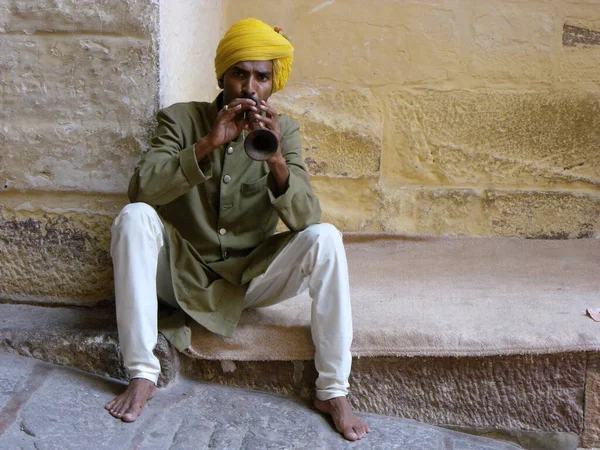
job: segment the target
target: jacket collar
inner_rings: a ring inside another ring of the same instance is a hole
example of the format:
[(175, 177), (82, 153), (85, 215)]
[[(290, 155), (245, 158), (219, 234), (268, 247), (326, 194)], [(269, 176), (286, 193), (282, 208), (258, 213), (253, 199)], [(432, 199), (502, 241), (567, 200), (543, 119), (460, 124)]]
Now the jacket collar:
[(208, 111), (208, 115), (211, 121), (212, 124), (216, 118), (218, 113), (222, 107), (223, 103), (223, 92), (220, 92), (213, 102), (211, 104), (209, 107)]

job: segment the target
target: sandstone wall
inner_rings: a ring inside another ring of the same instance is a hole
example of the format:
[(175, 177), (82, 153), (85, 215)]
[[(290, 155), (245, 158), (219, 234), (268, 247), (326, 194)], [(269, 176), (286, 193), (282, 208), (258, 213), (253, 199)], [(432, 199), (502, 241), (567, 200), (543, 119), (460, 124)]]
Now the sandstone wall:
[(378, 231), (427, 234), (569, 238), (597, 235), (600, 228), (600, 144), (600, 1), (535, 0), (441, 1), (346, 0), (342, 1), (272, 0), (256, 4), (240, 0), (168, 0), (121, 0), (0, 0), (0, 299), (88, 305), (112, 297), (112, 270), (109, 253), (110, 223), (126, 201), (125, 190), (133, 166), (147, 146), (157, 107), (177, 101), (213, 97), (212, 60), (219, 35), (236, 19), (253, 16), (284, 28), (296, 46), (296, 58), (290, 86), (272, 99), (279, 109), (294, 115), (304, 128), (305, 158), (325, 211), (325, 219), (348, 231)]
[(0, 299), (86, 304), (112, 296), (112, 270), (109, 252), (110, 226), (115, 215), (127, 200), (125, 194), (131, 170), (148, 144), (158, 103), (158, 2), (149, 0), (34, 0), (0, 0), (0, 254)]
[(224, 29), (243, 17), (255, 17), (283, 28), (295, 45), (295, 63), (289, 87), (272, 98), (280, 110), (293, 114), (303, 126), (305, 158), (328, 220), (345, 230), (489, 236), (516, 236), (542, 238), (572, 238), (594, 236), (599, 232), (600, 187), (600, 2), (592, 1), (447, 0), (443, 1), (367, 0), (275, 0), (258, 4), (241, 0), (224, 0)]

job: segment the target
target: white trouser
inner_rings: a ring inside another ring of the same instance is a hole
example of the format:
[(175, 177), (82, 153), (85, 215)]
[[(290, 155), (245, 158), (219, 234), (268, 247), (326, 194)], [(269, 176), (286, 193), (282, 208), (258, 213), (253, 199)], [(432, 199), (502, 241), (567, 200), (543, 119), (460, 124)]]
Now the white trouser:
[[(316, 383), (318, 399), (325, 400), (346, 395), (351, 365), (350, 347), (352, 339), (352, 326), (347, 263), (340, 232), (331, 224), (317, 224), (299, 232), (274, 260), (265, 273), (255, 278), (250, 284), (244, 300), (244, 308), (252, 308), (269, 306), (293, 297), (307, 289), (312, 300), (311, 319), (311, 331), (315, 349), (315, 365), (319, 375)], [(156, 383), (160, 370), (159, 362), (153, 353), (158, 333), (157, 327), (158, 297), (175, 306), (167, 248), (164, 236), (165, 230), (155, 210), (145, 203), (134, 203), (124, 207), (112, 226), (111, 254), (113, 259), (118, 331), (125, 367), (129, 370), (131, 378), (145, 378)]]

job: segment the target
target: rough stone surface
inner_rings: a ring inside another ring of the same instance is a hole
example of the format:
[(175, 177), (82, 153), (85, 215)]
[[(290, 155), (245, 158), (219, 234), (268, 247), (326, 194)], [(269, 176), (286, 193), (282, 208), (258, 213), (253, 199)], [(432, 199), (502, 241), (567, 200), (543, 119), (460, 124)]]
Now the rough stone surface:
[(551, 81), (553, 60), (552, 49), (554, 44), (556, 23), (553, 19), (555, 12), (546, 4), (538, 2), (525, 2), (521, 3), (494, 1), (492, 2), (476, 2), (469, 11), (472, 15), (472, 40), (467, 41), (470, 45), (467, 58), (469, 70), (475, 79), (502, 83), (508, 80), (547, 82)]
[[(102, 7), (96, 2), (59, 2), (13, 2), (2, 9), (4, 20), (0, 58), (3, 75), (0, 91), (4, 106), (0, 114), (3, 128), (0, 132), (0, 144), (8, 149), (0, 157), (0, 175), (8, 189), (71, 190), (118, 193), (124, 191), (132, 167), (149, 140), (157, 104), (157, 5), (147, 1), (105, 2)], [(102, 24), (106, 20), (106, 31)]]
[(244, 17), (251, 17), (261, 11), (260, 19), (283, 27), (294, 43), (298, 42), (294, 65), (294, 78), (299, 79), (315, 79), (340, 81), (350, 85), (379, 85), (392, 82), (397, 83), (437, 82), (449, 79), (462, 68), (457, 53), (460, 40), (458, 33), (461, 25), (457, 12), (450, 7), (429, 2), (414, 2), (390, 1), (382, 2), (375, 8), (361, 0), (347, 0), (342, 5), (337, 2), (300, 1), (282, 8), (264, 9), (240, 0), (223, 1), (226, 26)]
[[(22, 305), (0, 304), (0, 350), (36, 358), (51, 363), (75, 368), (91, 373), (127, 381), (128, 375), (122, 363), (122, 356), (119, 349), (114, 309), (91, 309), (47, 308)], [(163, 336), (159, 334), (159, 340), (155, 352), (160, 361), (162, 370), (159, 380), (159, 386), (167, 385), (177, 377), (179, 370), (179, 360), (175, 350), (171, 348)]]
[(0, 448), (71, 449), (107, 448), (114, 449), (189, 449), (208, 448), (253, 449), (263, 448), (276, 449), (343, 449), (347, 448), (421, 450), (515, 450), (523, 448), (514, 444), (456, 432), (405, 419), (366, 414), (362, 415), (371, 428), (371, 433), (359, 443), (348, 443), (333, 430), (329, 421), (304, 403), (273, 395), (182, 380), (170, 388), (160, 391), (134, 423), (126, 424), (111, 417), (102, 407), (124, 388), (108, 380), (28, 360), (9, 355), (0, 355), (0, 378), (27, 379), (20, 385), (6, 386), (5, 394), (11, 403), (10, 408), (1, 409)]
[(512, 192), (492, 191), (487, 193), (483, 203), (484, 209), (484, 216), (488, 218), (492, 234), (496, 235), (515, 236), (544, 239), (557, 239), (595, 237), (596, 226), (600, 213), (600, 198), (561, 192)]
[[(351, 381), (351, 401), (359, 411), (405, 417), (445, 426), (460, 426), (483, 430), (487, 428), (515, 435), (516, 430), (581, 435), (584, 424), (584, 390), (586, 383), (586, 354), (558, 354), (549, 355), (472, 358), (362, 358), (354, 360)], [(105, 376), (126, 380), (127, 376), (120, 359), (112, 310), (51, 308), (0, 304), (0, 351), (15, 353)], [(179, 356), (161, 336), (155, 352), (161, 361), (162, 373), (158, 384), (165, 385), (173, 381), (180, 371), (188, 377), (217, 384), (254, 389), (298, 397), (307, 401), (313, 397), (316, 374), (312, 361), (244, 362), (194, 360)], [(595, 421), (594, 386), (588, 371), (586, 413)], [(595, 442), (595, 422), (586, 421), (588, 442)], [(559, 438), (546, 435), (545, 440)]]
[[(354, 359), (350, 382), (352, 403), (360, 411), (405, 417), (441, 425), (464, 426), (483, 428), (533, 430), (581, 434), (584, 420), (583, 410), (586, 358), (586, 354), (559, 354), (552, 355), (475, 358), (364, 358)], [(316, 373), (313, 362), (239, 362), (223, 364), (217, 361), (187, 360), (182, 368), (187, 376), (225, 385), (258, 389), (289, 395), (294, 394), (306, 399), (313, 398)]]
[[(370, 190), (354, 190), (354, 196), (376, 194), (378, 207), (375, 213), (361, 206), (369, 203), (361, 198), (352, 216), (339, 211), (334, 217), (335, 223), (351, 226), (359, 226), (357, 231), (381, 231), (397, 233), (440, 235), (491, 236), (509, 236), (558, 239), (591, 237), (596, 235), (597, 225), (600, 215), (600, 198), (593, 195), (559, 192), (458, 189), (435, 189), (416, 187), (396, 188), (381, 184)], [(335, 201), (325, 195), (325, 201)], [(352, 217), (352, 221), (343, 220), (347, 217)], [(336, 194), (344, 196), (345, 190)], [(351, 232), (355, 229), (341, 228)]]
[(585, 420), (582, 439), (582, 443), (584, 447), (600, 447), (600, 355), (596, 354), (589, 354), (588, 361), (585, 398)]
[[(378, 219), (380, 207), (379, 190), (376, 181), (368, 179), (338, 179), (334, 185), (329, 179), (322, 177), (313, 177), (312, 182), (313, 189), (321, 203), (323, 212), (322, 221), (335, 224), (340, 230), (349, 231), (382, 231)], [(405, 215), (404, 219), (409, 220)]]
[(0, 298), (16, 301), (43, 303), (89, 305), (113, 297), (112, 266), (109, 253), (110, 243), (110, 227), (114, 217), (127, 201), (126, 196), (104, 196), (73, 194), (54, 195), (47, 193), (11, 193), (0, 194), (0, 249), (5, 258), (0, 259), (0, 272), (3, 282), (0, 286)]
[(360, 409), (384, 414), (399, 415), (438, 424), (532, 430), (563, 431), (580, 434), (583, 426), (583, 402), (585, 382), (585, 354), (548, 355), (475, 358), (363, 358), (354, 362), (351, 383), (355, 405)]
[(600, 82), (598, 68), (600, 64), (600, 48), (597, 43), (600, 32), (600, 19), (598, 13), (600, 6), (597, 2), (573, 2), (568, 7), (562, 32), (562, 46), (559, 59), (560, 81), (566, 83), (590, 90), (598, 87)]
[[(600, 47), (594, 43), (600, 28), (600, 3), (591, 1), (555, 2), (551, 1), (421, 2), (388, 1), (374, 9), (360, 1), (334, 2), (297, 1), (283, 8), (264, 9), (242, 0), (223, 1), (224, 29), (240, 18), (257, 15), (269, 23), (282, 26), (296, 45), (294, 71), (288, 88), (273, 98), (279, 108), (299, 117), (304, 130), (306, 163), (322, 198), (326, 219), (347, 231), (405, 231), (416, 234), (459, 234), (484, 236), (571, 237), (590, 235), (590, 222), (597, 222), (582, 196), (597, 202), (600, 195), (600, 171), (596, 163), (600, 104), (598, 99)], [(557, 202), (559, 209), (575, 214), (573, 222), (564, 216), (546, 214)], [(376, 154), (381, 162), (375, 171), (370, 168)], [(323, 103), (315, 98), (330, 92)], [(347, 177), (360, 179), (355, 183), (347, 182)], [(506, 214), (509, 223), (501, 224)]]
[(375, 177), (379, 176), (380, 158), (382, 150), (381, 134), (382, 130), (381, 108), (369, 89), (350, 89), (346, 86), (333, 86), (329, 83), (314, 83), (299, 85), (291, 85), (273, 97), (273, 103), (278, 111), (288, 113), (300, 123), (303, 139), (304, 160), (311, 175), (350, 178)]
[(562, 42), (565, 47), (587, 46), (596, 45), (600, 45), (600, 32), (577, 26), (565, 24), (563, 28), (563, 38)]
[(303, 375), (304, 361), (224, 361), (204, 360), (188, 358), (182, 358), (181, 363), (182, 373), (191, 378), (232, 387), (241, 387), (265, 391), (283, 395), (289, 395), (300, 394), (304, 388), (304, 379)]
[(149, 38), (156, 30), (156, 15), (157, 2), (152, 0), (148, 1), (130, 0), (107, 0), (100, 2), (93, 0), (34, 0), (0, 0), (0, 32), (8, 34), (65, 33), (78, 33), (84, 30), (89, 33), (126, 36), (138, 36)]
[(397, 91), (389, 93), (385, 114), (390, 119), (386, 126), (385, 135), (389, 143), (383, 163), (383, 177), (397, 182), (437, 184), (475, 187), (490, 185), (511, 187), (518, 186), (571, 188), (574, 182), (590, 188), (600, 185), (600, 167), (596, 163), (597, 143), (600, 138), (600, 98), (591, 94), (551, 93), (451, 92), (417, 92)]
[(4, 257), (0, 263), (0, 276), (4, 280), (0, 289), (0, 298), (38, 302), (88, 304), (113, 297), (112, 277), (112, 264), (109, 251), (111, 218), (104, 215), (72, 213), (57, 214), (41, 211), (32, 206), (29, 211), (6, 210), (0, 206), (0, 244)]
[[(0, 289), (0, 298), (19, 301), (88, 304), (112, 297), (112, 269), (109, 253), (110, 225), (117, 211), (102, 202), (115, 204), (115, 197), (124, 193), (133, 168), (141, 153), (148, 146), (158, 102), (158, 2), (145, 0), (103, 1), (0, 0), (0, 98), (3, 106), (0, 113), (0, 250), (5, 257), (0, 263), (0, 275), (4, 281)], [(82, 199), (81, 195), (57, 193), (55, 191), (105, 193), (105, 197)]]

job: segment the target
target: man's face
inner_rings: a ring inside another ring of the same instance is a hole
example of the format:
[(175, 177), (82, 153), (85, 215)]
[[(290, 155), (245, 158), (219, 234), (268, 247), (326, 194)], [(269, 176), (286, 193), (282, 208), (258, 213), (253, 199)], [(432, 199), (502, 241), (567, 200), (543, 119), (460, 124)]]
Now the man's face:
[(218, 83), (220, 88), (224, 90), (223, 97), (224, 104), (228, 104), (236, 98), (247, 98), (254, 96), (261, 100), (267, 100), (270, 96), (272, 92), (273, 80), (273, 65), (272, 61), (242, 61), (231, 66), (225, 73), (223, 77)]

